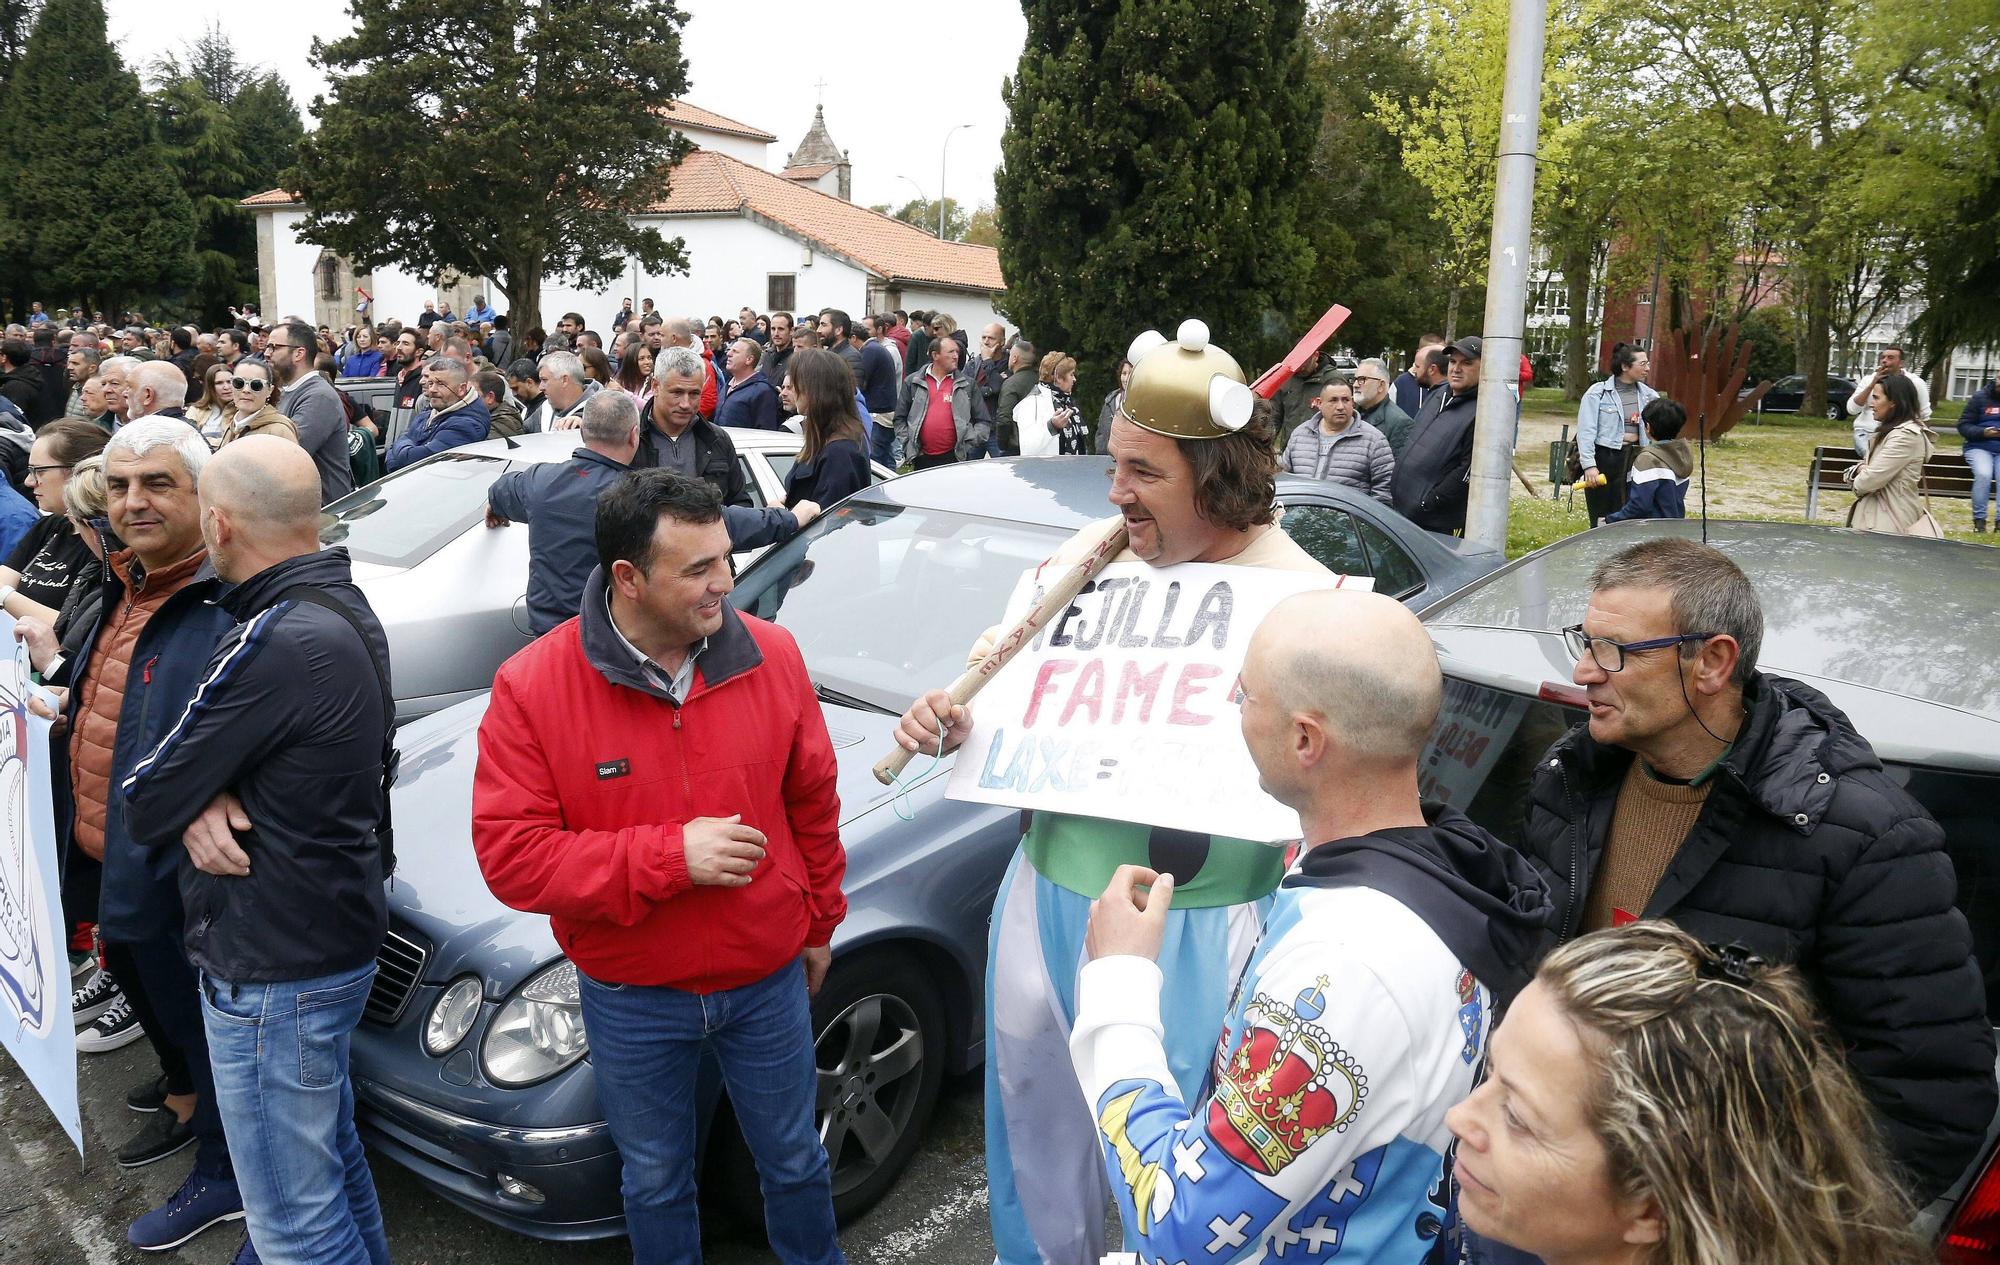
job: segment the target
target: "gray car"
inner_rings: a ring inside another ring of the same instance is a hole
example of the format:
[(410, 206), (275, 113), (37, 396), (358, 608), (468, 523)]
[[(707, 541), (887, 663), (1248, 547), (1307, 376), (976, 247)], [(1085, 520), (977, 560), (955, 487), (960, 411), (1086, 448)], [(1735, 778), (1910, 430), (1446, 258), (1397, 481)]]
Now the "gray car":
[[(978, 635), (998, 617), (1017, 578), (1084, 524), (1108, 515), (1104, 458), (1064, 457), (966, 463), (900, 478), (859, 492), (745, 571), (731, 599), (739, 608), (782, 624), (798, 639), (836, 747), (849, 913), (833, 941), (834, 966), (813, 1007), (820, 1070), (819, 1129), (832, 1160), (836, 1212), (850, 1218), (882, 1195), (918, 1148), (944, 1073), (974, 1069), (983, 1057), (983, 982), (990, 903), (1019, 836), (1019, 812), (944, 799), (950, 761), (915, 760), (897, 792), (876, 784), (870, 765), (888, 749), (895, 720), (919, 690), (952, 679)], [(370, 1143), (463, 1208), (537, 1238), (576, 1240), (622, 1232), (617, 1157), (598, 1107), (572, 967), (560, 954), (545, 918), (504, 908), (482, 882), (468, 838), (480, 697), (405, 727), (395, 809), (401, 868), (390, 890), (391, 928), (366, 1014), (351, 1043), (359, 1122)], [(1285, 528), (1331, 566), (1375, 576), (1380, 588), (1417, 607), (1499, 564), (1501, 559), (1422, 532), (1364, 495), (1331, 484), (1281, 479)], [(730, 1199), (755, 1199), (756, 1182), (742, 1144), (723, 1128), (710, 1155), (711, 1189)]]
[[(2000, 609), (2000, 552), (1984, 546), (1776, 523), (1710, 522), (1707, 539), (1735, 560), (1757, 588), (1767, 622), (1759, 667), (1813, 686), (1845, 712), (1890, 770), (1943, 827), (1987, 989), (1989, 1014), (2000, 1015), (2000, 888), (1993, 881), (2000, 852), (2000, 672), (1994, 671), (1994, 612)], [(1685, 520), (1625, 523), (1573, 536), (1518, 561), (1423, 612), (1446, 674), (1445, 709), (1424, 765), (1424, 793), (1452, 803), (1507, 842), (1519, 842), (1532, 770), (1556, 740), (1587, 716), (1560, 630), (1584, 617), (1590, 572), (1605, 556), (1639, 540), (1664, 534), (1698, 537), (1700, 526)], [(1987, 1154), (1974, 1166), (1988, 1209), (2000, 1191), (1991, 1126)], [(1980, 1201), (1962, 1198), (1966, 1180), (1926, 1213), (1934, 1223)]]
[[(536, 464), (567, 461), (582, 441), (575, 430), (485, 440), (446, 451), (395, 472), (328, 505), (322, 512), (322, 543), (347, 547), (356, 579), (382, 622), (389, 640), (399, 720), (408, 721), (488, 690), (497, 666), (531, 639), (526, 600), (528, 533), (523, 525), (489, 530), (484, 524), (487, 491), (501, 474)], [(783, 503), (784, 483), (803, 441), (794, 431), (728, 430), (753, 505)], [(754, 551), (737, 556), (739, 567), (755, 557)], [(876, 466), (878, 480), (894, 473)]]

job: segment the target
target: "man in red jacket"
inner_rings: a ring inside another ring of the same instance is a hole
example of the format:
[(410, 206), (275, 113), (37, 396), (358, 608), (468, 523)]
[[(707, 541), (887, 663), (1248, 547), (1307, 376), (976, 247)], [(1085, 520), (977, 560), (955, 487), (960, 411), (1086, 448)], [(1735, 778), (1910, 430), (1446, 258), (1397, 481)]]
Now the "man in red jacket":
[(704, 1046), (714, 1052), (761, 1179), (770, 1244), (786, 1265), (839, 1263), (827, 1158), (814, 1126), (816, 1075), (808, 999), (827, 973), (831, 934), (845, 914), (835, 755), (796, 641), (782, 629), (731, 609), (730, 542), (713, 486), (660, 469), (626, 475), (600, 496), (595, 517), (599, 565), (587, 582), (579, 617), (561, 624), (501, 666), (480, 732), (472, 831), (481, 869), (497, 898), (517, 909), (549, 913), (555, 938), (574, 965), (602, 1106), (623, 1162), (623, 1198), (636, 1262), (697, 1262), (695, 1076)]

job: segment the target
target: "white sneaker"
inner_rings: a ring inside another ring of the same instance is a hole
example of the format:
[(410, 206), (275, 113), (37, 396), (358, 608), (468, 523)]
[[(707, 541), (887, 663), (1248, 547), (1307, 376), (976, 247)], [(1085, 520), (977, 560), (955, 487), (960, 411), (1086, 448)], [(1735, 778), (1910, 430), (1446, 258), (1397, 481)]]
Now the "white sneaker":
[(74, 1022), (78, 1029), (88, 1025), (109, 1010), (122, 996), (122, 990), (109, 972), (99, 969), (74, 989), (71, 1002)]
[(108, 1052), (122, 1048), (141, 1038), (144, 1033), (127, 997), (120, 991), (110, 1007), (103, 1012), (91, 1025), (78, 1033), (76, 1039), (76, 1049), (82, 1053)]

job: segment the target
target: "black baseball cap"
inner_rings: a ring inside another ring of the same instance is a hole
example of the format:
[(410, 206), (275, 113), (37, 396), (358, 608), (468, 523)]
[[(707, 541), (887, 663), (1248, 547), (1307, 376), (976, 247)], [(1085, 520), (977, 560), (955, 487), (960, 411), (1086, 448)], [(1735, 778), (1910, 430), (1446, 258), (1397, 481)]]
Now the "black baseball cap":
[(1460, 339), (1449, 346), (1449, 352), (1468, 359), (1481, 359), (1483, 346), (1481, 337), (1474, 335)]

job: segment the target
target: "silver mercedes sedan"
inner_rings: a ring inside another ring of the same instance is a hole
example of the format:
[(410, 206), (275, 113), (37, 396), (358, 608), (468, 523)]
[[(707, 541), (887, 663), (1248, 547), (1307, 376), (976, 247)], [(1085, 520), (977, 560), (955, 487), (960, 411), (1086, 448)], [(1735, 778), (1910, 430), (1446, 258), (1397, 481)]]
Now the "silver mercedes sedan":
[[(563, 431), (491, 439), (453, 449), (397, 471), (326, 506), (322, 516), (321, 543), (347, 548), (355, 577), (388, 634), (399, 723), (415, 719), (489, 690), (498, 666), (531, 639), (525, 594), (528, 569), (528, 533), (524, 524), (491, 530), (484, 525), (488, 489), (501, 474), (536, 464), (567, 461), (581, 443), (579, 431)], [(729, 429), (753, 505), (782, 504), (785, 480), (803, 441), (795, 432)], [(739, 570), (759, 552), (748, 550), (735, 558)], [(893, 476), (893, 471), (875, 465), (876, 482)]]

